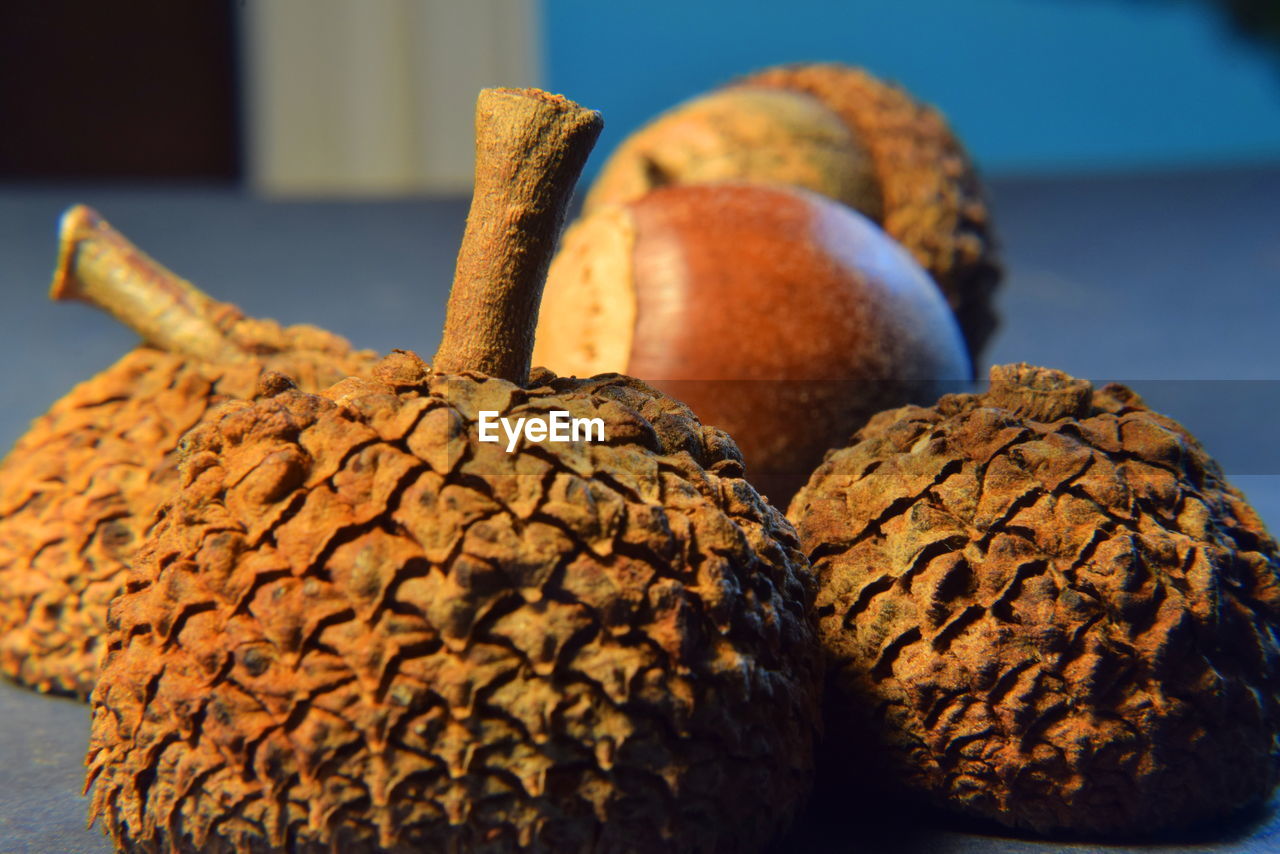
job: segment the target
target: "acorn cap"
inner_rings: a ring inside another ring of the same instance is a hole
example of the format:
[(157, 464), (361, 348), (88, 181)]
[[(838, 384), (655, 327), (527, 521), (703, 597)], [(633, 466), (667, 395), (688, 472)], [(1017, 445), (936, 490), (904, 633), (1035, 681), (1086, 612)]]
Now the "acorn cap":
[[(408, 351), (388, 355), (370, 379), (348, 378), (317, 396), (289, 388), (255, 402), (233, 402), (185, 439), (180, 488), (162, 511), (126, 591), (113, 605), (104, 673), (96, 691), (88, 764), (93, 809), (118, 847), (236, 851), (532, 850), (741, 851), (760, 849), (794, 813), (808, 788), (821, 661), (811, 621), (812, 583), (789, 524), (741, 479), (741, 456), (726, 434), (702, 426), (684, 406), (629, 378), (562, 379), (528, 367), (538, 294), (572, 184), (599, 129), (598, 115), (537, 90), (485, 90), (477, 105), (477, 184), (439, 352), (430, 368)], [(604, 440), (480, 442), (480, 416), (550, 420), (554, 411), (602, 423)]]
[(832, 667), (826, 728), (858, 775), (874, 760), (888, 770), (879, 777), (944, 807), (1044, 833), (1139, 837), (1209, 819), (1266, 799), (1280, 774), (1280, 552), (1258, 518), (1191, 434), (1122, 386), (1094, 387), (1060, 372), (1024, 365), (993, 367), (989, 392), (944, 397), (932, 408), (908, 407), (879, 414), (847, 447), (832, 453), (789, 508), (819, 578), (820, 630)]
[(0, 672), (38, 690), (87, 697), (96, 678), (108, 603), (123, 587), (127, 570), (158, 506), (176, 483), (176, 453), (180, 437), (225, 400), (253, 397), (264, 374), (275, 370), (291, 376), (302, 388), (316, 390), (372, 367), (374, 354), (355, 350), (340, 336), (309, 326), (282, 327), (273, 321), (248, 318), (233, 306), (215, 301), (149, 259), (86, 206), (75, 206), (63, 216), (58, 268), (52, 290), (53, 299), (86, 301), (108, 311), (140, 333), (147, 342), (72, 390), (35, 421), (0, 464)]

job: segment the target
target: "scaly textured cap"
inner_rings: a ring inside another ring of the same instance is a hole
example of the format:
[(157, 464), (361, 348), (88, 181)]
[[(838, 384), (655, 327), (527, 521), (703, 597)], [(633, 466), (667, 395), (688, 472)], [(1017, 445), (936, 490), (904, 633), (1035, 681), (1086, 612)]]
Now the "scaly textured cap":
[(311, 326), (281, 327), (272, 321), (248, 319), (229, 306), (221, 306), (228, 336), (246, 355), (245, 360), (222, 365), (187, 358), (139, 346), (107, 370), (77, 386), (34, 422), (0, 465), (0, 672), (39, 690), (87, 697), (96, 677), (108, 602), (123, 588), (125, 572), (158, 507), (177, 483), (176, 451), (180, 437), (223, 401), (252, 396), (263, 371), (280, 371), (296, 379), (303, 388), (319, 390), (350, 374), (367, 373), (375, 361), (373, 353), (356, 351), (342, 338)]
[(827, 726), (860, 760), (881, 759), (902, 786), (941, 805), (1034, 831), (1140, 835), (1207, 819), (1266, 798), (1280, 771), (1280, 553), (1259, 519), (1192, 436), (1120, 385), (1098, 388), (1055, 371), (1016, 364), (993, 369), (988, 393), (943, 397), (934, 408), (908, 407), (879, 414), (848, 447), (831, 453), (789, 510), (819, 578), (820, 631), (833, 669)]
[(916, 100), (904, 89), (880, 80), (860, 69), (838, 64), (804, 64), (775, 67), (740, 79), (734, 86), (775, 88), (811, 94), (839, 115), (849, 126), (871, 160), (881, 195), (877, 220), (891, 237), (900, 242), (935, 279), (956, 315), (975, 362), (997, 324), (992, 298), (1001, 276), (989, 213), (980, 182), (963, 148), (939, 111)]
[[(808, 787), (820, 665), (810, 614), (813, 585), (789, 524), (741, 479), (741, 457), (725, 433), (701, 426), (686, 407), (629, 378), (561, 379), (538, 371), (526, 387), (474, 374), (434, 375), (412, 354), (397, 351), (381, 364), (374, 380), (347, 379), (318, 397), (289, 389), (251, 403), (233, 402), (185, 438), (181, 489), (162, 514), (122, 596), (113, 604), (105, 669), (94, 697), (89, 759), (94, 811), (118, 846), (157, 851), (740, 851), (758, 849), (787, 821)], [(555, 410), (605, 419), (607, 442), (525, 444), (512, 453), (468, 438), (481, 409), (516, 418)]]

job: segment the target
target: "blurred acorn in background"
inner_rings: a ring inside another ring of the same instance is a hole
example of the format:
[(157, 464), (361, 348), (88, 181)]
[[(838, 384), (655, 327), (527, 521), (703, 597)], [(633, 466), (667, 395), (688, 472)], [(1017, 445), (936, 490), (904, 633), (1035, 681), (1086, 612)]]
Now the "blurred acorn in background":
[(669, 185), (729, 181), (781, 184), (813, 190), (861, 211), (907, 249), (936, 282), (958, 320), (972, 360), (976, 362), (998, 323), (992, 297), (1001, 279), (990, 215), (979, 178), (962, 146), (937, 110), (918, 101), (902, 88), (879, 80), (862, 69), (836, 64), (800, 64), (766, 69), (676, 106), (627, 138), (607, 161), (584, 201), (586, 215), (606, 204), (635, 200), (653, 189)]

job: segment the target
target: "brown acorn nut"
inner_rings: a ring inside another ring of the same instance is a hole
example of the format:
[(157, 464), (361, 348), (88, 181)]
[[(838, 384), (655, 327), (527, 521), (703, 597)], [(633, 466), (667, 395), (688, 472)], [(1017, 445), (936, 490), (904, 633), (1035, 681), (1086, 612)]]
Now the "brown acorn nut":
[[(105, 669), (95, 695), (89, 763), (93, 810), (118, 846), (167, 851), (745, 851), (759, 848), (786, 823), (807, 789), (818, 713), (819, 653), (811, 620), (812, 581), (789, 524), (741, 479), (741, 457), (725, 433), (701, 425), (686, 407), (630, 378), (560, 379), (528, 366), (539, 291), (573, 182), (601, 125), (597, 114), (537, 90), (485, 90), (477, 106), (477, 183), (439, 353), (432, 369), (406, 351), (388, 356), (371, 380), (347, 379), (318, 396), (290, 389), (252, 403), (237, 402), (187, 436), (180, 491), (163, 512), (113, 615)], [(606, 442), (524, 442), (514, 451), (472, 438), (481, 411), (544, 419), (554, 410), (604, 421)]]
[(933, 408), (907, 407), (875, 416), (850, 447), (832, 453), (789, 508), (819, 578), (820, 631), (830, 659), (827, 732), (843, 740), (862, 774), (877, 756), (903, 788), (945, 807), (1041, 832), (1136, 836), (1210, 819), (1267, 797), (1280, 771), (1280, 552), (1259, 519), (1193, 437), (1177, 423), (1146, 408), (1136, 394), (1117, 384), (1099, 389), (1057, 371), (1013, 364), (992, 369), (989, 392), (944, 397)]
[(862, 215), (816, 194), (792, 188), (737, 184), (664, 187), (632, 202), (600, 209), (570, 227), (549, 272), (533, 359), (561, 373), (585, 375), (614, 370), (642, 378), (690, 405), (702, 420), (730, 432), (742, 449), (751, 483), (782, 506), (833, 446), (840, 445), (875, 412), (912, 401), (933, 400), (969, 377), (971, 370), (956, 323), (931, 281), (905, 251)]
[(248, 318), (232, 305), (216, 302), (139, 251), (92, 210), (75, 205), (62, 218), (59, 262), (51, 293), (53, 299), (86, 301), (108, 311), (140, 334), (145, 343), (99, 374), (74, 388), (34, 422), (0, 465), (0, 672), (38, 690), (87, 697), (95, 680), (109, 601), (123, 588), (127, 568), (157, 508), (177, 482), (176, 454), (180, 437), (224, 400), (251, 397), (265, 371), (283, 372), (314, 391), (351, 374), (368, 373), (376, 359), (370, 351), (356, 351), (341, 337), (311, 326), (281, 327), (273, 321)]
[(792, 185), (822, 193), (865, 214), (905, 247), (938, 284), (957, 318), (974, 361), (998, 324), (992, 298), (1000, 278), (995, 241), (981, 184), (964, 150), (939, 111), (915, 100), (910, 94), (857, 68), (834, 64), (803, 64), (769, 68), (671, 109), (625, 140), (607, 161), (587, 197), (583, 210), (589, 214), (606, 205), (632, 201), (661, 186), (738, 180)]

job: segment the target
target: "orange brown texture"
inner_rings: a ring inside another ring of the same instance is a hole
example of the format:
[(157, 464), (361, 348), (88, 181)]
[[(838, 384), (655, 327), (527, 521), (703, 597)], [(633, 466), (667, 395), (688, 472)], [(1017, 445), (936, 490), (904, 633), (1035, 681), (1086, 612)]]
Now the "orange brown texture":
[(903, 245), (936, 281), (957, 318), (975, 364), (998, 322), (992, 298), (1001, 276), (990, 213), (976, 171), (942, 114), (905, 91), (860, 69), (837, 64), (800, 64), (768, 68), (671, 109), (629, 137), (607, 161), (586, 199), (584, 210), (588, 215), (608, 203), (628, 202), (660, 186), (735, 180), (790, 185), (819, 192), (865, 214)]
[(691, 406), (701, 419), (728, 431), (742, 449), (751, 483), (781, 507), (803, 483), (829, 449), (842, 444), (875, 412), (905, 403), (931, 401), (971, 377), (971, 369), (959, 328), (933, 283), (906, 251), (863, 216), (816, 193), (788, 187), (723, 183), (663, 187), (627, 204), (603, 207), (568, 230), (548, 278), (534, 358), (560, 372), (584, 375), (617, 370), (649, 381)]
[[(89, 759), (93, 809), (118, 847), (142, 851), (739, 851), (759, 849), (786, 823), (808, 786), (820, 664), (810, 616), (812, 581), (789, 524), (741, 479), (741, 458), (730, 438), (640, 382), (616, 375), (576, 381), (537, 371), (525, 387), (472, 373), (434, 374), (414, 355), (398, 351), (381, 363), (374, 380), (347, 379), (318, 396), (286, 388), (254, 402), (235, 401), (185, 439), (180, 489), (163, 511), (112, 614), (104, 672), (95, 693)], [(514, 453), (470, 438), (480, 409), (518, 418), (554, 409), (605, 420), (607, 443), (525, 444)]]
[(1015, 364), (993, 369), (987, 393), (943, 397), (934, 408), (906, 407), (874, 417), (849, 448), (833, 452), (797, 497), (790, 510), (819, 578), (820, 629), (832, 674), (827, 726), (860, 761), (881, 760), (900, 786), (939, 805), (1044, 833), (1135, 836), (1217, 817), (1267, 797), (1280, 772), (1280, 552), (1256, 515), (1192, 436), (1118, 384), (1099, 389), (1055, 371)]
[(879, 181), (881, 211), (876, 219), (889, 235), (902, 244), (933, 277), (954, 311), (975, 362), (998, 323), (992, 299), (1001, 275), (989, 211), (979, 179), (963, 147), (938, 110), (917, 100), (902, 88), (882, 81), (862, 70), (835, 64), (779, 66), (746, 77), (734, 85), (770, 87), (811, 94), (840, 116), (867, 151)]
[(225, 332), (244, 357), (228, 365), (189, 359), (143, 345), (106, 370), (77, 386), (36, 421), (0, 464), (0, 672), (39, 690), (87, 697), (95, 681), (108, 602), (122, 589), (126, 570), (160, 503), (177, 482), (176, 451), (181, 436), (223, 401), (251, 396), (264, 370), (287, 372), (305, 388), (321, 389), (352, 373), (367, 372), (375, 359), (371, 353), (354, 351), (339, 337), (310, 326), (281, 327), (272, 321), (245, 318), (231, 306), (218, 304)]

